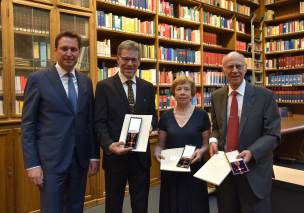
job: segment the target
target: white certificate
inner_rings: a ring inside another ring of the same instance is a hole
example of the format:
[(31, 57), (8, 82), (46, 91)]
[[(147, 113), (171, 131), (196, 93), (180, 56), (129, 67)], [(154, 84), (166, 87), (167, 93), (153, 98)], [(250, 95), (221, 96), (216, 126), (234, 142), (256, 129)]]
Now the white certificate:
[(207, 182), (209, 182), (216, 185), (219, 186), (229, 173), (230, 173), (231, 169), (230, 165), (224, 152), (222, 151), (218, 151), (218, 153), (213, 155), (194, 175), (194, 177), (198, 178)]
[(190, 167), (186, 168), (177, 167), (177, 164), (182, 155), (184, 148), (183, 146), (182, 148), (178, 148), (168, 149), (162, 150), (161, 154), (164, 158), (165, 159), (161, 159), (160, 165), (160, 169), (165, 171), (182, 172), (191, 172)]
[(142, 115), (126, 114), (124, 120), (123, 126), (121, 132), (119, 140), (120, 141), (126, 142), (127, 135), (131, 117), (137, 118), (141, 118), (142, 119), (141, 126), (139, 132), (136, 148), (131, 151), (138, 152), (146, 152), (147, 148), (150, 131), (152, 119), (152, 115)]

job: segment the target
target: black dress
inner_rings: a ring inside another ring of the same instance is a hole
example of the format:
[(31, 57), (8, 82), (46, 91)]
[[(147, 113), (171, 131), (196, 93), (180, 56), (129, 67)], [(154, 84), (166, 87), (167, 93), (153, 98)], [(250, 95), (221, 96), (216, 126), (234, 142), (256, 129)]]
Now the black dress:
[[(209, 213), (209, 205), (207, 187), (206, 183), (192, 176), (203, 164), (202, 161), (191, 165), (191, 173), (183, 173), (177, 172), (161, 171), (160, 205), (159, 210), (160, 213)], [(202, 145), (202, 132), (210, 128), (210, 123), (208, 115), (203, 109), (195, 108), (190, 118), (184, 127), (180, 127), (177, 122), (172, 111), (165, 112), (161, 117), (159, 123), (159, 129), (164, 131), (168, 134), (165, 143), (165, 149), (184, 147), (186, 144), (190, 145), (190, 144), (200, 148)]]

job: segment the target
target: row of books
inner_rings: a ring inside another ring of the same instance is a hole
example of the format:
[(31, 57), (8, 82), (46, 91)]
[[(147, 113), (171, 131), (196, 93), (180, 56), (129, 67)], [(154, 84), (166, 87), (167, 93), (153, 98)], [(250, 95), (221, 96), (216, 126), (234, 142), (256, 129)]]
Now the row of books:
[(179, 18), (186, 20), (190, 20), (192, 21), (199, 22), (200, 20), (199, 11), (198, 7), (182, 6), (179, 4), (178, 7), (179, 14)]
[(213, 14), (209, 12), (204, 12), (203, 15), (203, 23), (209, 25), (220, 28), (223, 28), (232, 30), (233, 28), (233, 21), (232, 19), (228, 19), (219, 15)]
[(65, 14), (61, 14), (60, 25), (60, 30), (61, 32), (68, 31), (76, 32), (80, 35), (82, 39), (84, 39), (88, 40), (89, 36), (89, 18), (81, 16), (75, 15)]
[(239, 50), (243, 51), (247, 51), (247, 43), (242, 41), (236, 41), (236, 49)]
[[(247, 69), (252, 69), (253, 68), (252, 59), (253, 58), (245, 58), (245, 62), (247, 66)], [(255, 68), (258, 68), (256, 65)], [(261, 68), (260, 66), (259, 68)]]
[(203, 33), (203, 43), (209, 45), (213, 45), (217, 46), (217, 35), (216, 33), (204, 32)]
[(198, 43), (200, 42), (200, 30), (194, 30), (191, 28), (187, 28), (175, 26), (167, 24), (159, 24), (158, 27), (158, 35), (161, 37), (171, 39), (175, 39), (184, 41), (188, 41)]
[(0, 114), (4, 114), (3, 105), (3, 100), (0, 100)]
[(136, 76), (149, 82), (153, 84), (154, 85), (158, 84), (157, 83), (157, 74), (156, 69), (138, 69), (136, 73)]
[(119, 67), (109, 67), (105, 66), (105, 63), (103, 63), (99, 66), (98, 71), (98, 81), (105, 79), (106, 79), (113, 76), (119, 71)]
[(159, 10), (159, 14), (162, 14), (168, 16), (175, 17), (187, 20), (196, 21), (194, 22), (199, 22), (199, 11), (197, 7), (183, 6), (179, 4), (176, 5), (167, 0), (159, 0), (159, 7), (158, 5)]
[(211, 85), (222, 86), (227, 84), (227, 79), (223, 72), (220, 72), (206, 69), (203, 73), (203, 84), (209, 86), (207, 85)]
[(304, 13), (304, 1), (301, 1), (300, 4), (300, 13)]
[(72, 4), (73, 5), (82, 7), (89, 8), (89, 6), (90, 0), (60, 0), (60, 2), (68, 4)]
[(265, 60), (265, 68), (268, 69), (284, 69), (295, 68), (299, 68), (304, 67), (304, 55), (294, 55), (292, 56), (283, 56), (275, 58)]
[(123, 16), (115, 15), (111, 13), (106, 13), (103, 11), (97, 11), (96, 14), (96, 19), (97, 27), (99, 28), (104, 27), (110, 29), (126, 32), (143, 34), (154, 35), (155, 35), (154, 22), (155, 21), (143, 21), (137, 18), (131, 18)]
[(15, 103), (15, 110), (16, 114), (22, 114), (23, 104), (23, 100), (16, 100)]
[(212, 5), (218, 7), (232, 11), (234, 10), (234, 2), (230, 0), (200, 0), (204, 3)]
[(162, 70), (164, 71), (160, 71), (159, 80), (159, 84), (167, 84), (171, 86), (172, 83), (175, 78), (181, 75), (185, 75), (189, 77), (193, 80), (196, 85), (200, 85), (201, 83), (201, 76), (200, 72), (186, 71), (177, 71), (179, 72), (171, 71), (166, 71)]
[(273, 36), (285, 34), (289, 33), (302, 32), (304, 31), (304, 20), (293, 20), (286, 22), (278, 24), (280, 25), (270, 26), (266, 26), (264, 29), (265, 35), (268, 36)]
[(29, 59), (30, 58), (15, 57), (15, 66), (19, 68), (20, 67), (30, 67), (41, 68), (46, 67), (50, 65), (51, 65), (51, 60), (45, 60), (47, 61), (43, 60), (43, 61), (39, 59), (40, 60), (35, 60), (31, 58)]
[(150, 11), (155, 11), (156, 6), (155, 4), (155, 0), (104, 0), (102, 1), (108, 2), (125, 6), (127, 6), (138, 9)]
[(90, 69), (89, 56), (89, 46), (83, 46), (80, 51), (80, 55), (79, 56), (78, 61), (75, 67), (77, 67), (75, 68), (81, 71), (88, 71)]
[(174, 8), (174, 4), (172, 3), (168, 0), (159, 0), (158, 3), (159, 1), (158, 10), (159, 14), (160, 14), (173, 17), (178, 17), (178, 13), (177, 15), (176, 12)]
[(239, 21), (236, 21), (237, 32), (240, 32), (245, 33), (245, 24)]
[(211, 97), (212, 93), (218, 88), (204, 88), (204, 93), (203, 91), (204, 97), (204, 106), (209, 106), (210, 108), (211, 104)]
[(304, 75), (303, 73), (301, 74), (285, 75), (281, 75), (273, 74), (266, 76), (266, 85), (270, 85), (270, 86), (274, 85), (278, 86), (291, 85), (304, 85)]
[[(155, 85), (156, 85), (157, 81), (157, 74), (156, 69), (138, 69), (136, 73), (136, 76), (149, 82)], [(106, 67), (104, 63), (98, 68), (98, 81), (105, 79), (106, 79), (113, 76), (119, 71), (119, 67)]]
[[(97, 41), (97, 56), (104, 56), (111, 57), (111, 40), (109, 39), (105, 39), (102, 41)], [(151, 59), (155, 60), (156, 59), (155, 52), (155, 46), (153, 45), (148, 45), (139, 43), (139, 46), (141, 54), (141, 58), (144, 59)]]
[(50, 14), (47, 11), (38, 9), (34, 9), (29, 7), (19, 6), (14, 6), (14, 30), (17, 31), (27, 32), (41, 34), (49, 35), (50, 22), (49, 19)]
[(265, 44), (265, 52), (267, 53), (279, 51), (293, 50), (297, 50), (304, 49), (304, 37), (300, 38), (295, 38), (288, 40), (281, 40), (283, 39), (267, 42)]
[(221, 66), (222, 64), (222, 60), (225, 54), (219, 53), (205, 52), (204, 50), (203, 55), (203, 59), (204, 65)]
[(237, 12), (242, 14), (245, 15), (250, 16), (250, 7), (249, 7), (245, 5), (243, 5), (236, 3), (236, 10)]
[(15, 90), (16, 94), (23, 94), (26, 84), (27, 80), (28, 77), (23, 75), (19, 76), (15, 76)]
[(275, 96), (277, 102), (285, 103), (283, 102), (294, 103), (304, 103), (304, 90), (299, 90), (292, 88), (287, 88), (279, 89), (281, 88), (277, 88), (273, 90)]
[(50, 49), (50, 45), (49, 42), (43, 41), (34, 41), (33, 44), (33, 66), (36, 67), (47, 67), (47, 61), (51, 59)]
[(170, 61), (174, 62), (190, 64), (199, 64), (201, 63), (200, 58), (201, 60), (201, 53), (202, 52), (189, 49), (172, 48), (168, 48), (160, 46), (158, 50), (159, 52), (160, 60)]
[(105, 39), (102, 41), (97, 41), (96, 44), (97, 52), (97, 56), (106, 56), (110, 57), (111, 55), (111, 40), (109, 39)]

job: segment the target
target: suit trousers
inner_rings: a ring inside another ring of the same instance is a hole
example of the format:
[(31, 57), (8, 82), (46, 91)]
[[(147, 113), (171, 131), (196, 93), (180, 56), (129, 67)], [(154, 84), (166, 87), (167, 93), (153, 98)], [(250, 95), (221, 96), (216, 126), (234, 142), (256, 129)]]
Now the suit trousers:
[(44, 180), (43, 187), (40, 188), (40, 193), (41, 213), (60, 213), (64, 212), (69, 213), (83, 213), (84, 198), (87, 176), (87, 168), (85, 169), (80, 166), (79, 162), (74, 149), (74, 152), (71, 164), (69, 168), (66, 172), (61, 173), (57, 173), (46, 171), (44, 173)]
[(105, 169), (105, 176), (106, 198), (106, 202), (105, 207), (106, 213), (122, 213), (123, 201), (124, 199), (126, 183), (128, 182), (129, 186), (129, 190), (131, 201), (131, 207), (133, 213), (147, 213), (148, 205), (148, 199), (150, 179), (150, 168), (146, 169), (142, 167), (139, 161), (136, 153), (130, 153), (125, 163), (126, 167), (120, 171), (111, 171), (111, 169)]
[(271, 213), (271, 203), (270, 194), (263, 199), (259, 199), (252, 191), (247, 179), (245, 175), (234, 175), (233, 176), (231, 172), (217, 189), (216, 192), (217, 197), (218, 209), (219, 213)]

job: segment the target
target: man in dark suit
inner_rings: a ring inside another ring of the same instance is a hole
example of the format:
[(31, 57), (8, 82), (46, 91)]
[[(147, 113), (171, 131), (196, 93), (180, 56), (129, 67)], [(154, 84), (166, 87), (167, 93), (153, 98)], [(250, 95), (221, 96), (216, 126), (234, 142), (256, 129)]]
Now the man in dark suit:
[(126, 184), (128, 180), (131, 202), (131, 206), (134, 213), (147, 213), (150, 173), (150, 149), (148, 144), (147, 153), (141, 153), (131, 152), (131, 148), (124, 148), (124, 142), (118, 142), (124, 119), (125, 114), (140, 114), (153, 115), (153, 120), (152, 125), (155, 129), (157, 120), (155, 113), (155, 92), (152, 84), (135, 76), (137, 70), (140, 63), (140, 50), (138, 44), (132, 41), (128, 40), (123, 42), (118, 46), (117, 55), (117, 60), (120, 70), (116, 75), (102, 81), (97, 84), (95, 100), (95, 130), (97, 134), (97, 138), (103, 149), (103, 167), (105, 171), (106, 203), (106, 213), (121, 213)]
[(97, 172), (99, 163), (99, 145), (94, 141), (93, 122), (93, 104), (94, 100), (91, 80), (86, 75), (74, 70), (79, 56), (81, 40), (78, 35), (70, 32), (65, 32), (57, 35), (55, 42), (55, 54), (57, 58), (57, 63), (48, 69), (33, 73), (29, 76), (25, 90), (24, 97), (24, 105), (22, 119), (22, 142), (25, 165), (28, 176), (34, 184), (38, 186), (40, 190), (41, 206), (41, 211), (49, 213), (58, 213), (63, 211), (72, 213), (83, 212), (83, 205), (87, 174), (92, 175)]
[(218, 204), (219, 213), (271, 213), (271, 207), (270, 196), (272, 179), (273, 151), (277, 146), (280, 140), (280, 118), (274, 96), (272, 92), (264, 88), (255, 86), (245, 82), (244, 78), (246, 71), (246, 66), (244, 56), (236, 52), (232, 52), (223, 57), (223, 71), (228, 80), (229, 85), (215, 91), (212, 95), (212, 106), (211, 110), (212, 124), (212, 133), (209, 141), (210, 145), (210, 154), (212, 155), (219, 150), (229, 151), (238, 150), (240, 153), (237, 158), (243, 158), (250, 170), (247, 174), (233, 176), (231, 172), (221, 185), (217, 188)]

